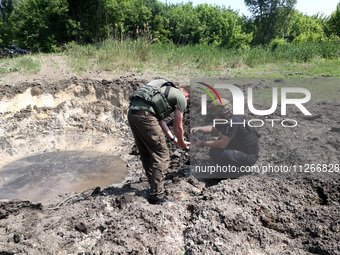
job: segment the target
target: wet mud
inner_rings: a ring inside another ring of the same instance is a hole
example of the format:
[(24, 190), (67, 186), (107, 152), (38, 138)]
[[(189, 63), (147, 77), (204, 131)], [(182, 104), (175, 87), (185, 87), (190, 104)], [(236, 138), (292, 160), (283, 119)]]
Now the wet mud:
[(113, 184), (122, 182), (127, 173), (126, 163), (119, 158), (104, 153), (100, 153), (93, 151), (58, 151), (41, 154), (20, 159), (5, 166), (0, 169), (0, 174), (2, 181), (0, 191), (0, 199), (17, 199), (35, 201), (42, 201), (51, 199), (59, 194), (70, 192), (80, 192), (98, 186), (105, 187)]

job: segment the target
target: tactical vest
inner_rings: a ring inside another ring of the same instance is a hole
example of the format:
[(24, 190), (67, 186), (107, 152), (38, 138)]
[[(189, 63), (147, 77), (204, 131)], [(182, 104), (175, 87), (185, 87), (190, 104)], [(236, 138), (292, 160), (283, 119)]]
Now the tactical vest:
[[(167, 100), (169, 93), (171, 87), (177, 88), (172, 82), (164, 79), (158, 79), (152, 81), (138, 89), (129, 96), (130, 101), (140, 98), (142, 99), (147, 103), (153, 106), (154, 110), (155, 110), (156, 116), (159, 120), (162, 120), (171, 114), (175, 109), (175, 107), (172, 107)], [(161, 92), (161, 88), (166, 86), (164, 94)]]

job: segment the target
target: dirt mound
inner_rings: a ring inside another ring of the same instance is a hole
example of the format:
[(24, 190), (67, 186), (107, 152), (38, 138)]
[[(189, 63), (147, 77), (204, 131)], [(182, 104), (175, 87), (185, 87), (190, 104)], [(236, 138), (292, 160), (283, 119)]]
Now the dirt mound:
[[(27, 202), (13, 202), (1, 203), (1, 240), (4, 245), (0, 251), (16, 254), (175, 254), (181, 253), (192, 254), (325, 254), (339, 254), (340, 215), (339, 210), (339, 181), (286, 180), (268, 179), (248, 179), (226, 180), (209, 187), (191, 177), (176, 178), (167, 188), (169, 196), (176, 198), (177, 202), (159, 206), (150, 206), (145, 198), (147, 185), (144, 181), (127, 184), (120, 188), (110, 188), (108, 196), (91, 197), (87, 194), (78, 194), (68, 199), (68, 195), (64, 195), (55, 202), (44, 206)], [(337, 195), (332, 194), (335, 190)]]
[[(144, 84), (146, 80), (127, 77), (110, 80), (93, 80), (73, 78), (57, 84), (28, 84), (16, 85), (13, 94), (11, 86), (1, 87), (0, 122), (0, 155), (4, 160), (2, 165), (17, 158), (44, 152), (69, 149), (104, 151), (119, 156), (127, 162), (129, 173), (124, 182), (105, 188), (103, 193), (87, 190), (83, 192), (62, 194), (52, 200), (39, 203), (24, 201), (0, 201), (0, 254), (340, 254), (340, 214), (338, 209), (340, 204), (340, 183), (337, 171), (336, 178), (330, 178), (325, 174), (302, 175), (281, 177), (256, 174), (238, 179), (218, 180), (199, 180), (189, 174), (189, 153), (176, 147), (169, 141), (171, 163), (166, 178), (173, 180), (166, 188), (166, 194), (177, 202), (151, 206), (147, 201), (148, 186), (126, 119), (128, 104), (127, 98), (132, 90)], [(313, 118), (302, 119), (298, 113), (292, 115), (302, 127), (293, 131), (278, 127), (274, 128), (267, 126), (261, 128), (261, 156), (257, 164), (289, 165), (298, 164), (332, 164), (340, 161), (339, 151), (340, 143), (337, 129), (339, 125), (338, 114), (334, 109), (340, 107), (339, 103), (317, 102), (308, 108), (319, 114)], [(185, 115), (185, 135), (189, 141), (189, 111)], [(268, 85), (255, 82), (251, 86), (259, 89)]]

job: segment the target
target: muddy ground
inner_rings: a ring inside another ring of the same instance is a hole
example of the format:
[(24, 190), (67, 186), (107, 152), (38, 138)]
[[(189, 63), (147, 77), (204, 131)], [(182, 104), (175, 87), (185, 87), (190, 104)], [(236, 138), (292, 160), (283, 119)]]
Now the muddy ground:
[[(0, 255), (25, 254), (321, 254), (340, 254), (340, 188), (339, 173), (325, 174), (275, 175), (270, 177), (259, 173), (237, 179), (215, 180), (200, 180), (191, 175), (188, 169), (190, 163), (189, 152), (176, 147), (168, 141), (171, 158), (170, 166), (166, 178), (173, 180), (166, 188), (166, 194), (177, 202), (151, 206), (147, 201), (148, 186), (127, 123), (128, 96), (133, 90), (157, 76), (140, 77), (129, 75), (106, 79), (70, 78), (53, 82), (29, 81), (25, 83), (3, 84), (0, 88), (0, 108), (0, 142), (2, 166), (16, 159), (31, 155), (58, 150), (80, 150), (109, 152), (127, 161), (128, 173), (125, 182), (104, 187), (105, 195), (96, 195), (91, 191), (63, 193), (51, 200), (40, 202), (14, 200), (0, 201)], [(260, 140), (261, 154), (256, 165), (285, 165), (326, 164), (329, 169), (331, 164), (340, 164), (340, 139), (339, 102), (315, 101), (308, 106), (314, 114), (308, 118), (303, 118), (297, 110), (290, 117), (298, 120), (299, 128), (289, 129), (278, 126), (274, 128), (267, 126), (260, 129), (262, 136)], [(248, 85), (260, 90), (275, 85), (253, 79)], [(189, 141), (189, 111), (185, 115), (185, 135)], [(186, 78), (177, 80), (182, 83)]]

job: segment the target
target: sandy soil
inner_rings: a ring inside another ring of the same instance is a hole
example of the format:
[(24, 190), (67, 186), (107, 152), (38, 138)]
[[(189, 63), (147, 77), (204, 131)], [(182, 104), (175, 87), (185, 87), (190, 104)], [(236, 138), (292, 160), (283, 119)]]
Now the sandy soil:
[[(129, 172), (125, 182), (101, 188), (105, 194), (97, 194), (90, 190), (82, 192), (61, 194), (54, 199), (42, 202), (12, 200), (0, 202), (0, 255), (25, 254), (327, 254), (340, 254), (340, 189), (339, 172), (329, 174), (277, 175), (252, 174), (238, 179), (214, 180), (199, 180), (189, 173), (189, 152), (181, 150), (168, 141), (171, 162), (166, 178), (173, 181), (166, 188), (166, 194), (177, 202), (150, 206), (147, 201), (148, 186), (126, 120), (129, 93), (147, 81), (164, 75), (155, 73), (112, 75), (104, 73), (88, 73), (81, 77), (63, 71), (63, 59), (44, 59), (46, 64), (40, 73), (28, 76), (14, 74), (0, 77), (0, 101), (6, 102), (6, 110), (0, 114), (0, 142), (2, 165), (23, 156), (58, 150), (88, 150), (110, 152), (126, 161)], [(308, 108), (319, 114), (304, 119), (297, 110), (290, 117), (297, 119), (303, 128), (288, 130), (282, 127), (272, 128), (268, 126), (261, 128), (261, 156), (256, 165), (284, 165), (325, 164), (329, 166), (340, 162), (340, 141), (339, 102), (318, 101), (310, 104)], [(248, 85), (260, 90), (274, 85), (254, 79)], [(185, 135), (189, 141), (189, 111), (185, 115)], [(181, 84), (188, 82), (191, 77), (169, 77)], [(191, 107), (195, 109), (197, 102), (192, 102)], [(201, 151), (203, 156), (208, 151)]]

